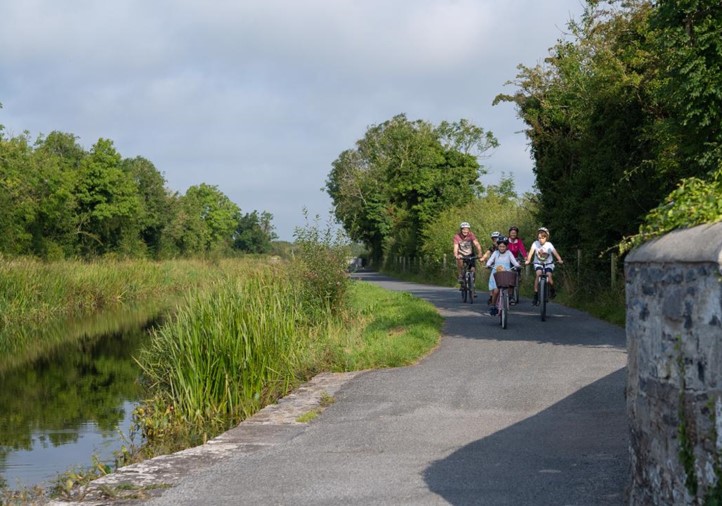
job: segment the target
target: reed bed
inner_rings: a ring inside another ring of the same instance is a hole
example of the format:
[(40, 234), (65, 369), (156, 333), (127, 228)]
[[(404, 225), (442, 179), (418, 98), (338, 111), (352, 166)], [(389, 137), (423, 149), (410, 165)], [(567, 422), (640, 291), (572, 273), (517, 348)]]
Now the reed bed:
[(0, 258), (0, 370), (10, 358), (16, 364), (22, 362), (23, 357), (41, 356), (44, 348), (61, 344), (62, 339), (73, 339), (72, 333), (48, 332), (54, 327), (71, 326), (72, 322), (105, 312), (134, 308), (141, 306), (157, 309), (169, 305), (191, 289), (202, 289), (221, 279), (245, 275), (263, 263), (257, 260), (226, 260), (214, 263), (198, 260), (180, 260), (157, 262), (140, 260), (124, 261), (102, 260), (91, 262), (67, 261), (49, 263), (23, 258), (10, 260)]
[(340, 307), (329, 308), (320, 318), (318, 294), (308, 296), (306, 271), (287, 265), (262, 270), (244, 278), (219, 283), (215, 289), (200, 297), (190, 296), (184, 309), (177, 312), (173, 320), (154, 332), (151, 345), (142, 350), (139, 360), (153, 396), (135, 411), (135, 420), (145, 439), (141, 458), (174, 451), (201, 443), (234, 425), (287, 393), (317, 372), (354, 370), (411, 364), (430, 351), (438, 342), (442, 320), (431, 304), (402, 293), (389, 292), (366, 283), (352, 283)]

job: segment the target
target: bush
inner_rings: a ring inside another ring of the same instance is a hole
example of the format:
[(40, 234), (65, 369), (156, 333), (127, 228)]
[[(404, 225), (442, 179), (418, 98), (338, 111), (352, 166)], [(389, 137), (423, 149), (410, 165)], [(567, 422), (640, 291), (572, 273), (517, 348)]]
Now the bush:
[(302, 300), (313, 310), (323, 312), (337, 310), (343, 306), (344, 300), (348, 287), (348, 278), (346, 270), (350, 253), (350, 249), (341, 231), (334, 233), (329, 223), (322, 231), (319, 225), (319, 219), (317, 215), (313, 223), (309, 223), (308, 215), (304, 212), (306, 223), (305, 227), (297, 227), (294, 233), (295, 242), (293, 267), (298, 275), (301, 284)]

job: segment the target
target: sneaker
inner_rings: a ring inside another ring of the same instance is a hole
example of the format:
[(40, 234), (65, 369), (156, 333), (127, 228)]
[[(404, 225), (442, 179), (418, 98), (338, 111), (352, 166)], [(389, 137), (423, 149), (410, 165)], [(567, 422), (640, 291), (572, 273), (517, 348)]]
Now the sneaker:
[(535, 292), (534, 295), (532, 303), (535, 307), (536, 306), (540, 303), (539, 302), (538, 292)]
[(498, 313), (498, 309), (494, 306), (493, 306), (489, 308), (490, 315), (492, 316), (496, 316)]
[(551, 286), (550, 289), (550, 298), (553, 299), (556, 297), (556, 290), (554, 286)]

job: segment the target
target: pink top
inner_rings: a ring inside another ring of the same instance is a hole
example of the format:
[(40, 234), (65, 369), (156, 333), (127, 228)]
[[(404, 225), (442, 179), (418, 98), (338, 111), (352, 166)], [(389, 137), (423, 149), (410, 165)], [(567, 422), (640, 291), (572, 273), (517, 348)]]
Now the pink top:
[(518, 238), (514, 239), (509, 239), (508, 249), (516, 258), (521, 254), (523, 258), (527, 258), (527, 252), (521, 239)]

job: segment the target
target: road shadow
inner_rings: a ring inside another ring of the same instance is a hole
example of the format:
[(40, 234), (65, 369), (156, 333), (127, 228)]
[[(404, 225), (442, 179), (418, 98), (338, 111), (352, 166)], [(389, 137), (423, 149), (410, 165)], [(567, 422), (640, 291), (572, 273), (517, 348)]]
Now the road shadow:
[(524, 341), (556, 345), (610, 348), (626, 351), (626, 335), (624, 329), (593, 317), (587, 313), (552, 302), (547, 306), (547, 319), (542, 323), (538, 308), (532, 305), (530, 300), (524, 299), (510, 310), (506, 329), (501, 328), (498, 317), (494, 317), (489, 314), (487, 304), (488, 294), (487, 290), (479, 290), (474, 304), (462, 303), (458, 288), (442, 287), (398, 280), (375, 272), (366, 271), (354, 274), (352, 278), (375, 283), (389, 290), (404, 291), (430, 302), (437, 308), (445, 319), (444, 334), (449, 337), (479, 340)]
[(628, 479), (629, 464), (627, 423), (623, 396), (626, 374), (625, 367), (589, 385), (534, 416), (456, 450), (447, 457), (432, 463), (422, 474), (429, 489), (453, 505), (487, 504), (496, 506), (507, 505), (623, 505)]

